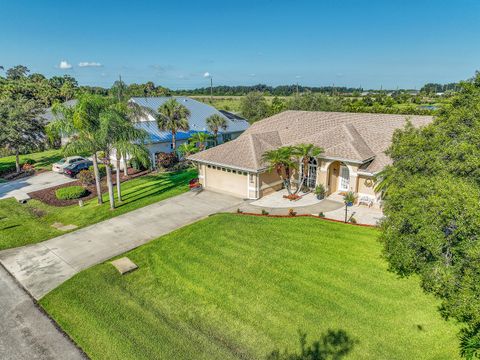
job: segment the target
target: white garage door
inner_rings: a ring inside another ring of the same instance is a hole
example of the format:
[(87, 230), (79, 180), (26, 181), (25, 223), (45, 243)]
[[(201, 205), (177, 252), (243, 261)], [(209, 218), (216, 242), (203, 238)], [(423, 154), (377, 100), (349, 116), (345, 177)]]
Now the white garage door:
[(243, 172), (229, 169), (210, 166), (207, 165), (205, 175), (205, 188), (220, 192), (222, 192), (243, 198), (247, 198), (247, 188), (248, 186), (247, 181), (248, 177), (246, 172)]

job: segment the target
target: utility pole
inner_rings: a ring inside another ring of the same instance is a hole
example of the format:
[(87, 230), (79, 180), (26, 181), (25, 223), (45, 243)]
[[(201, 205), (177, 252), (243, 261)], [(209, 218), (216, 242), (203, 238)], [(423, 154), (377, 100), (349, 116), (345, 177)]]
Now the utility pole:
[(123, 85), (120, 73), (119, 75), (119, 83), (118, 100), (121, 101), (122, 99)]
[(298, 98), (299, 92), (299, 88), (298, 83), (297, 81), (296, 88), (296, 94)]
[(210, 78), (210, 100), (213, 101), (213, 79), (211, 75)]

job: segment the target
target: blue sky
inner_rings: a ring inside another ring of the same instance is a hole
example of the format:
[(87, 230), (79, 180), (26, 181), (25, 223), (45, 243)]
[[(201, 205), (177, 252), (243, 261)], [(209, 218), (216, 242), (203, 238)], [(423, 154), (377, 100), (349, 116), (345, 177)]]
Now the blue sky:
[(51, 76), (67, 73), (77, 78), (80, 84), (110, 86), (120, 73), (127, 83), (150, 81), (173, 88), (190, 88), (210, 85), (203, 73), (210, 72), (215, 85), (243, 85), (262, 83), (273, 85), (297, 83), (311, 86), (334, 85), (360, 86), (367, 88), (419, 87), (428, 82), (450, 82), (471, 77), (480, 66), (480, 1), (466, 0), (314, 1), (252, 1), (248, 0), (236, 1), (145, 1), (102, 1), (0, 0), (0, 65), (7, 67), (22, 63), (34, 71)]

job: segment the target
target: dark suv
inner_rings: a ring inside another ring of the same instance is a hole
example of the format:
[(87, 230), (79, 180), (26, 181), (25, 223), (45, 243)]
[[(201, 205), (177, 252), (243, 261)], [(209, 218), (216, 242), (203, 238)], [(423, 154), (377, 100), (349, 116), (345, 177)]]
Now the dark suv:
[(73, 164), (69, 166), (65, 167), (63, 173), (68, 176), (74, 178), (80, 171), (84, 170), (88, 170), (89, 167), (93, 165), (93, 162), (88, 160), (84, 160), (86, 161), (81, 161)]

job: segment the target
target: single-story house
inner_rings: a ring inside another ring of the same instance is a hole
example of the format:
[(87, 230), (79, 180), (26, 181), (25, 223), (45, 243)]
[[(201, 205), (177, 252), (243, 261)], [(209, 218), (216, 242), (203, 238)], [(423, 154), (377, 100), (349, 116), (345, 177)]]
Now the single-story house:
[[(226, 119), (227, 126), (226, 130), (220, 129), (218, 133), (218, 140), (219, 144), (235, 139), (249, 127), (248, 121), (232, 113), (225, 111), (220, 111), (212, 106), (188, 97), (179, 96), (175, 96), (176, 101), (185, 106), (190, 112), (189, 122), (190, 130), (186, 132), (178, 132), (176, 135), (176, 145), (177, 147), (188, 140), (195, 132), (206, 132), (211, 133), (208, 128), (206, 122), (207, 118), (214, 114), (217, 114)], [(172, 152), (172, 139), (171, 132), (167, 131), (160, 131), (155, 120), (152, 116), (148, 115), (135, 124), (137, 127), (144, 130), (148, 133), (148, 137), (147, 146), (154, 164), (155, 162), (155, 154), (162, 152)], [(139, 105), (157, 111), (160, 106), (173, 97), (133, 97), (129, 101), (134, 102)]]
[(199, 180), (204, 188), (250, 199), (257, 199), (271, 192), (281, 189), (283, 184), (276, 172), (268, 171), (268, 165), (262, 160), (262, 156), (266, 151), (289, 145), (296, 145), (302, 143), (310, 143), (322, 148), (324, 152), (317, 158), (310, 159), (306, 185), (312, 188), (319, 184), (324, 185), (328, 195), (340, 192), (353, 191), (360, 196), (369, 197), (376, 203), (380, 197), (374, 192), (374, 176), (392, 161), (385, 153), (391, 143), (393, 132), (406, 124), (407, 118), (416, 127), (426, 125), (434, 119), (430, 116), (414, 116), (382, 114), (327, 112), (301, 111), (286, 111), (255, 123), (235, 140), (190, 156), (189, 159), (197, 163), (199, 170)]

